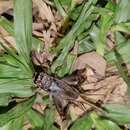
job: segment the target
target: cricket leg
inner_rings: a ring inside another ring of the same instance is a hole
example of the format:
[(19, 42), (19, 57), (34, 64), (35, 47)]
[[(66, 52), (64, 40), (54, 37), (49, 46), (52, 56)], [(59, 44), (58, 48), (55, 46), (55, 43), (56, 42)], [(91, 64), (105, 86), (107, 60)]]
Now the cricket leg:
[(80, 102), (84, 104), (87, 104), (91, 106), (95, 109), (102, 113), (106, 113), (105, 112), (101, 107), (102, 106), (97, 106), (95, 102), (91, 99), (81, 94), (80, 97), (81, 97), (80, 101), (81, 100)]
[(72, 101), (70, 102), (81, 109), (81, 110), (86, 111), (86, 109), (83, 103), (82, 103), (78, 101)]

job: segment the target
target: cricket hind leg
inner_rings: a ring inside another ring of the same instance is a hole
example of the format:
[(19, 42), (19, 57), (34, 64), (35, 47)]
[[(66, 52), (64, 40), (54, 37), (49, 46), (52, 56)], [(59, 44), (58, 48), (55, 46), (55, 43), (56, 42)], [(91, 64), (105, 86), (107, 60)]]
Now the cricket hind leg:
[(82, 103), (78, 101), (72, 101), (70, 102), (81, 109), (81, 110), (86, 111), (86, 109), (83, 103)]
[[(95, 105), (95, 104), (89, 102), (88, 101), (86, 102), (86, 101), (71, 101), (72, 104), (78, 107), (78, 108), (82, 110), (80, 114), (83, 115), (84, 113), (86, 113), (86, 112), (91, 112), (94, 111), (96, 109), (97, 111), (101, 113), (104, 114), (105, 112), (102, 109)], [(87, 107), (86, 105), (91, 106), (91, 107)], [(75, 109), (76, 110), (76, 109)], [(76, 111), (75, 112), (76, 112)]]
[(100, 112), (105, 114), (105, 112), (102, 107), (102, 102), (101, 101), (99, 102), (94, 102), (93, 99), (87, 97), (86, 95), (80, 94), (81, 100), (80, 102), (84, 104), (88, 104), (89, 105), (93, 108), (99, 111)]

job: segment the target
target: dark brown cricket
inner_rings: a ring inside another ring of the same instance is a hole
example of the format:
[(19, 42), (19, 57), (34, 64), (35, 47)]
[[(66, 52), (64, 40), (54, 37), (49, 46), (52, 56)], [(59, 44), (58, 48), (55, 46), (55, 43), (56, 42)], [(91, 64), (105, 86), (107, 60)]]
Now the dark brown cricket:
[(80, 95), (79, 91), (75, 88), (71, 86), (70, 86), (66, 83), (63, 81), (56, 78), (50, 76), (45, 73), (41, 72), (38, 77), (36, 83), (39, 87), (48, 92), (49, 92), (50, 96), (52, 96), (52, 98), (61, 117), (64, 118), (66, 116), (67, 110), (69, 104), (74, 102), (79, 96)]

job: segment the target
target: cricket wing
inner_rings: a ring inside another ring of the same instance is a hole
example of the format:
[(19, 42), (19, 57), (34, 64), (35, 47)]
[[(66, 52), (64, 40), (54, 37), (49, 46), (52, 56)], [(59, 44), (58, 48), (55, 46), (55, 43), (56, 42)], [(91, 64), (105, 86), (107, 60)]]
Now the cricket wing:
[(64, 97), (59, 94), (61, 93), (52, 93), (51, 96), (52, 94), (52, 98), (53, 100), (55, 105), (58, 112), (62, 118), (66, 118), (67, 114), (68, 105), (68, 101), (63, 98)]
[(68, 99), (74, 99), (78, 98), (79, 94), (79, 91), (75, 88), (70, 86), (65, 82), (61, 80), (55, 79), (55, 82), (59, 88), (60, 88), (62, 92), (62, 97), (63, 95), (66, 99), (68, 96)]

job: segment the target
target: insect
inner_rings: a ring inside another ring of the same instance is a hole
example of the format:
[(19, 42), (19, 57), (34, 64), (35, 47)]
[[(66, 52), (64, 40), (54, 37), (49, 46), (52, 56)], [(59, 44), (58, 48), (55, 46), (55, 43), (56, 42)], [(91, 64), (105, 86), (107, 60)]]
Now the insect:
[(53, 100), (60, 115), (63, 117), (65, 116), (67, 109), (69, 103), (72, 103), (77, 99), (79, 95), (79, 91), (76, 89), (72, 87), (71, 87), (65, 83), (65, 82), (58, 79), (50, 76), (45, 73), (42, 72), (38, 77), (37, 82), (36, 80), (37, 85), (43, 89), (43, 90), (47, 91), (51, 95)]
[(95, 105), (92, 101), (87, 98), (86, 97), (85, 95), (81, 93), (79, 89), (75, 87), (70, 85), (66, 82), (57, 78), (53, 77), (42, 71), (38, 74), (38, 75), (36, 79), (36, 82), (37, 86), (46, 91), (47, 91), (52, 98), (56, 107), (57, 110), (63, 120), (66, 119), (67, 113), (68, 108), (69, 104), (73, 104), (78, 105), (82, 110), (82, 103), (76, 100), (80, 97), (82, 97), (85, 101), (86, 99), (87, 104), (89, 104), (94, 107), (92, 108), (96, 108), (101, 111), (103, 111), (100, 108)]

